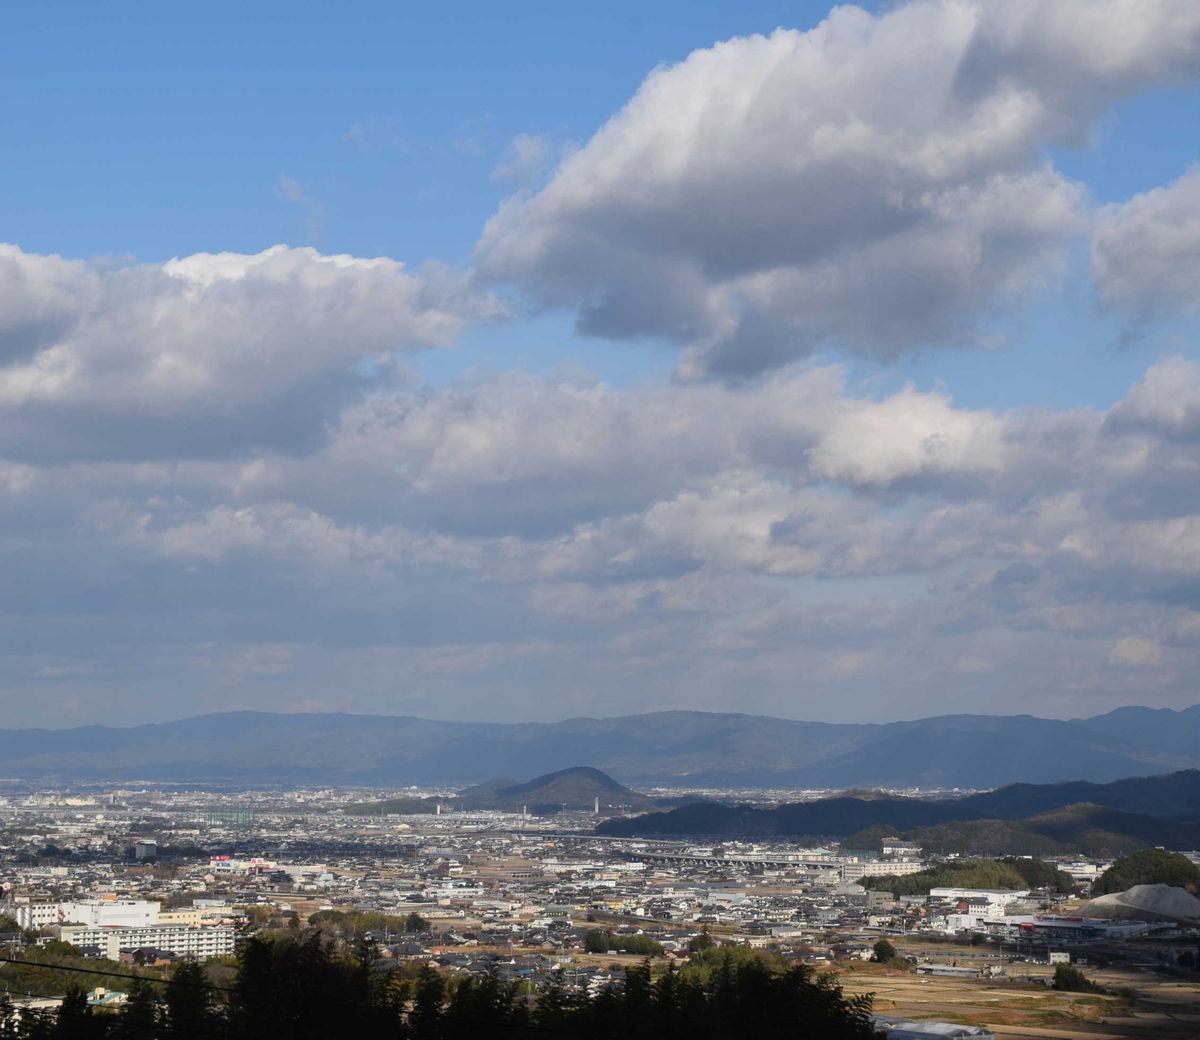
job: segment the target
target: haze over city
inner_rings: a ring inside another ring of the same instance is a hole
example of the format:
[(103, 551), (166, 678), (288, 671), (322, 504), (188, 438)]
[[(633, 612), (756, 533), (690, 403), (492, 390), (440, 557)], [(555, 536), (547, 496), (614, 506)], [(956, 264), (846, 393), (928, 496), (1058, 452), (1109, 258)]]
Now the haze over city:
[(129, 724), (239, 709), (397, 713), (456, 720), (525, 721), (687, 708), (834, 721), (886, 721), (952, 712), (1087, 717), (1127, 704), (1184, 708), (1196, 702), (1200, 641), (1200, 299), (1200, 6), (1184, 2), (963, 3), (828, 4), (394, 4), (169, 6), (19, 5), (5, 16), (0, 191), (0, 476), (5, 726)]

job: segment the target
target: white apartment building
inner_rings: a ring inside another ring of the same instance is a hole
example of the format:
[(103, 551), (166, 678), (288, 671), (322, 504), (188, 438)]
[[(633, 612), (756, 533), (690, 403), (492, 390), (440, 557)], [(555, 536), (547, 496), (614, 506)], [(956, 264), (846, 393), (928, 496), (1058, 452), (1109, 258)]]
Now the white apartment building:
[(60, 930), (62, 940), (78, 947), (98, 947), (107, 959), (117, 960), (122, 949), (152, 948), (202, 960), (235, 952), (235, 929), (231, 926), (189, 927), (179, 926), (121, 927), (96, 927), (65, 925)]
[(94, 900), (82, 901), (14, 904), (11, 914), (22, 928), (34, 929), (63, 924), (78, 924), (93, 927), (146, 927), (156, 925), (159, 919), (160, 902), (146, 900)]
[(865, 862), (846, 862), (841, 865), (841, 880), (846, 881), (856, 881), (864, 877), (887, 876), (902, 876), (918, 872), (923, 869), (923, 864), (919, 861), (867, 861)]

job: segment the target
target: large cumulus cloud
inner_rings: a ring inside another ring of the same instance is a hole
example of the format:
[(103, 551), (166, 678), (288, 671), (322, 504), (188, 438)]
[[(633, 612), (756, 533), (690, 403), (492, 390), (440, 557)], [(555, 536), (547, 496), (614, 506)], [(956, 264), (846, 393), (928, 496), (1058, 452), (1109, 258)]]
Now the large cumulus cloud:
[(477, 250), (483, 276), (517, 284), (546, 304), (576, 308), (582, 329), (607, 337), (662, 336), (688, 346), (683, 372), (735, 375), (767, 369), (830, 344), (887, 357), (928, 344), (969, 341), (981, 311), (1053, 280), (1065, 238), (1080, 227), (1081, 193), (1043, 158), (1046, 144), (1078, 144), (1113, 99), (1153, 84), (1180, 80), (1200, 72), (1200, 10), (1186, 0), (977, 3), (972, 0), (922, 0), (873, 16), (855, 7), (837, 8), (817, 28), (729, 40), (650, 75), (628, 105), (563, 165), (540, 193), (511, 199), (489, 223)]
[(198, 254), (159, 264), (108, 267), (0, 246), (0, 433), (8, 455), (48, 458), (95, 457), (202, 456), (269, 445), (278, 447), (311, 445), (323, 423), (363, 387), (365, 374), (394, 365), (396, 355), (448, 342), (468, 319), (486, 315), (491, 304), (467, 291), (460, 276), (439, 267), (411, 273), (395, 260), (322, 255), (310, 248), (274, 247), (258, 254)]

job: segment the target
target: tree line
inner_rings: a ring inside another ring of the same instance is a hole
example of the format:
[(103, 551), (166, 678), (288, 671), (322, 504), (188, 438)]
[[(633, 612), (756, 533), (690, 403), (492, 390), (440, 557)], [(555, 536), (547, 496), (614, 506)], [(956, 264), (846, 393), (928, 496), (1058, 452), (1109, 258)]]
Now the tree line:
[(933, 887), (955, 887), (981, 889), (1019, 889), (1050, 888), (1060, 892), (1069, 892), (1075, 886), (1070, 876), (1040, 860), (1015, 857), (1007, 857), (1000, 860), (972, 859), (950, 861), (902, 876), (873, 876), (863, 878), (860, 883), (865, 887), (885, 890), (897, 895), (911, 895), (928, 894)]
[(1156, 848), (1146, 848), (1116, 861), (1092, 885), (1092, 896), (1121, 892), (1140, 884), (1165, 884), (1195, 891), (1200, 890), (1200, 869), (1186, 856)]
[(846, 996), (834, 975), (741, 948), (719, 947), (699, 951), (684, 968), (653, 972), (648, 961), (627, 968), (623, 983), (588, 993), (552, 986), (535, 999), (522, 994), (520, 985), (490, 975), (453, 978), (427, 965), (398, 969), (384, 966), (372, 944), (360, 942), (352, 951), (313, 933), (250, 938), (239, 956), (234, 985), (215, 988), (197, 963), (180, 963), (167, 980), (130, 979), (125, 1004), (116, 1012), (89, 1007), (82, 987), (71, 987), (60, 1009), (44, 1012), (14, 1009), (12, 1000), (0, 993), (0, 1040), (158, 1040), (224, 1038), (231, 1040), (298, 1040), (369, 1037), (376, 1040), (535, 1040), (539, 1037), (585, 1040), (805, 1040), (863, 1040), (877, 1036), (870, 1019), (871, 996)]

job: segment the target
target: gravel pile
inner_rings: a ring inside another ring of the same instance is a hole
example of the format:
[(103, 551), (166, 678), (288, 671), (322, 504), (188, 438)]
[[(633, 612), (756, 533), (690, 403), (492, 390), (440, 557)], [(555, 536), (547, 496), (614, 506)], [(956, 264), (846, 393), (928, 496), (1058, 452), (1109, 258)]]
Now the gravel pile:
[(1200, 924), (1200, 900), (1181, 888), (1160, 884), (1137, 885), (1123, 892), (1104, 895), (1085, 903), (1079, 912), (1085, 916), (1112, 919), (1170, 920), (1188, 924)]

